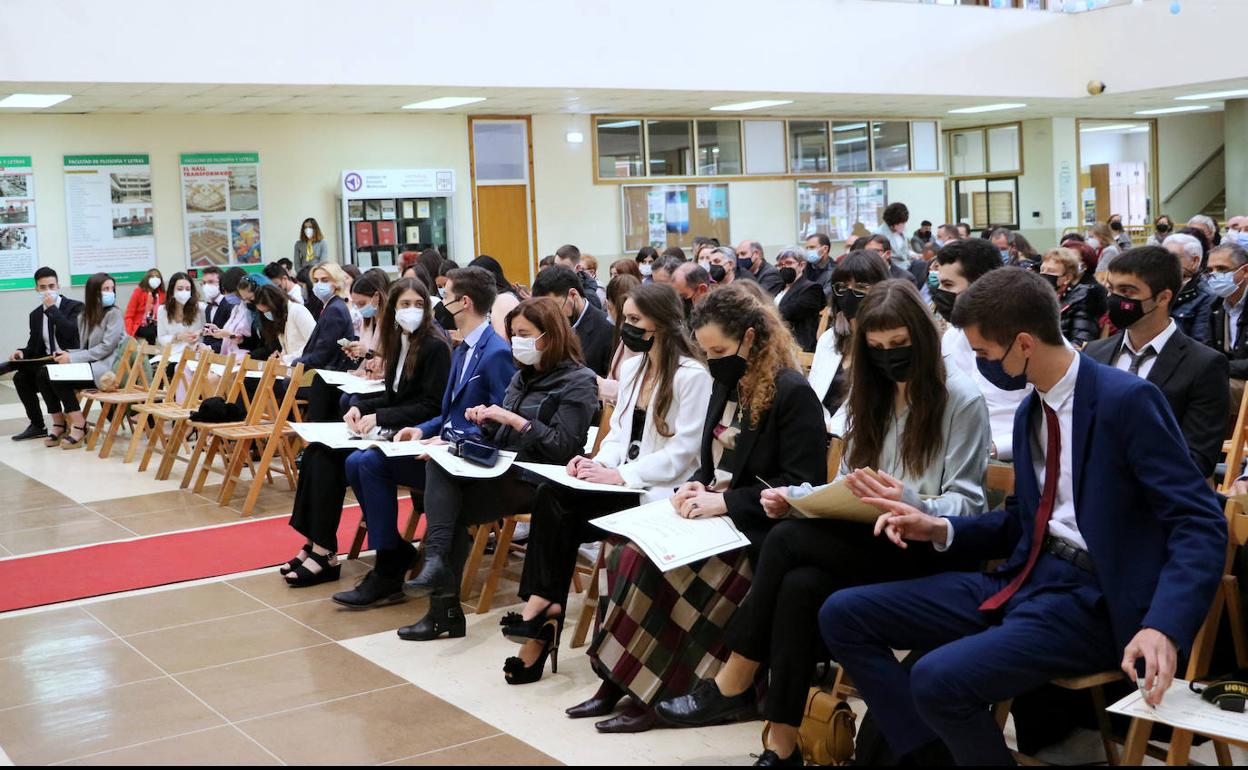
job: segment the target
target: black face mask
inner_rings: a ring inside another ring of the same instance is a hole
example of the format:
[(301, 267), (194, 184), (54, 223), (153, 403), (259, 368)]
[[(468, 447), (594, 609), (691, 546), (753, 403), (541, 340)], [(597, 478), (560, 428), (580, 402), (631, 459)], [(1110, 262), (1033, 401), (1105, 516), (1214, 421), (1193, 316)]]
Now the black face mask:
[(947, 321), (951, 320), (954, 305), (958, 294), (941, 288), (933, 288), (931, 292), (933, 303), (938, 313)]
[(909, 375), (913, 354), (912, 346), (907, 346), (888, 349), (869, 347), (868, 353), (871, 363), (891, 380), (898, 383), (905, 383)]
[(631, 351), (639, 353), (648, 353), (653, 346), (654, 342), (654, 336), (647, 339), (645, 337), (649, 332), (625, 321), (620, 328), (620, 338), (622, 343)]
[(861, 296), (852, 290), (847, 290), (841, 294), (834, 294), (836, 305), (840, 312), (845, 316), (846, 320), (853, 320), (861, 303), (866, 295)]
[(246, 308), (253, 313), (257, 312), (256, 306), (254, 302), (246, 302)]
[(726, 277), (726, 269), (720, 265), (711, 265), (708, 271), (712, 280), (717, 283), (721, 283)]
[(441, 303), (435, 307), (433, 312), (435, 320), (441, 325), (443, 329), (448, 331), (457, 329), (455, 314), (450, 311), (446, 308), (446, 303)]
[(1040, 277), (1046, 281), (1055, 291), (1059, 291), (1058, 288), (1058, 276), (1050, 274), (1041, 273)]
[(736, 353), (717, 358), (711, 358), (707, 360), (707, 367), (713, 380), (729, 387), (735, 387), (748, 369), (748, 361), (739, 354), (741, 346), (739, 343)]
[(797, 270), (791, 267), (784, 267), (779, 269), (779, 274), (786, 286), (793, 284), (796, 280), (797, 276)]
[(990, 383), (997, 388), (1004, 391), (1016, 391), (1025, 388), (1027, 384), (1026, 371), (1026, 364), (1023, 372), (1018, 375), (1010, 375), (1003, 370), (1003, 359), (1008, 356), (1014, 343), (1012, 342), (1006, 350), (1001, 359), (992, 360), (976, 357), (976, 365), (981, 375)]
[(1160, 234), (1164, 234), (1170, 232), (1171, 226), (1163, 223), (1156, 225), (1156, 232)]
[[(1126, 329), (1142, 319), (1151, 311), (1145, 311), (1143, 307), (1143, 300), (1131, 299), (1112, 293), (1107, 298), (1108, 317), (1111, 323), (1118, 329)], [(1155, 303), (1154, 310), (1158, 307)]]

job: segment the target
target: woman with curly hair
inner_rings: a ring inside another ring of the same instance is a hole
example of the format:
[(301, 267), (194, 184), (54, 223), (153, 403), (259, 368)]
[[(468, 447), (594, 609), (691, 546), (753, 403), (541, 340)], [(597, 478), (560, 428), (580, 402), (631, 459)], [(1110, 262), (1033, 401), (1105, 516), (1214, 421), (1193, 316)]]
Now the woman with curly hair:
[(605, 543), (610, 591), (600, 629), (588, 654), (603, 683), (593, 697), (566, 712), (573, 718), (607, 716), (627, 694), (632, 702), (622, 714), (595, 725), (600, 732), (640, 732), (656, 724), (653, 703), (686, 691), (698, 679), (712, 677), (728, 654), (722, 629), (749, 589), (757, 548), (776, 521), (765, 514), (760, 495), (767, 487), (795, 484), (812, 479), (821, 484), (826, 474), (826, 440), (820, 402), (795, 366), (793, 339), (778, 314), (744, 286), (728, 285), (713, 291), (693, 312), (691, 324), (713, 381), (707, 416), (703, 427), (698, 471), (669, 499), (677, 514), (688, 519), (727, 516), (748, 537), (753, 547), (722, 554), (664, 572), (633, 543), (611, 539)]
[[(858, 311), (851, 346), (853, 364), (848, 400), (849, 427), (839, 478), (853, 494), (885, 511), (887, 501), (906, 500), (936, 517), (980, 514), (986, 505), (982, 484), (987, 465), (990, 436), (988, 413), (978, 387), (958, 371), (944, 366), (939, 338), (929, 314), (913, 284), (905, 279), (879, 282), (865, 296)], [(705, 677), (686, 694), (657, 704), (658, 716), (670, 725), (695, 726), (754, 716), (758, 709), (753, 684), (760, 671), (769, 667), (769, 685), (762, 715), (772, 723), (758, 765), (802, 765), (797, 735), (816, 662), (827, 657), (818, 628), (818, 611), (829, 594), (850, 586), (916, 577), (975, 565), (960, 564), (931, 549), (897, 549), (885, 539), (874, 537), (870, 525), (830, 519), (791, 519), (772, 529), (763, 544), (749, 595), (726, 626), (724, 645), (732, 655), (714, 678)], [(790, 516), (788, 500), (812, 493), (810, 484), (781, 490), (763, 489), (761, 507), (772, 520)]]

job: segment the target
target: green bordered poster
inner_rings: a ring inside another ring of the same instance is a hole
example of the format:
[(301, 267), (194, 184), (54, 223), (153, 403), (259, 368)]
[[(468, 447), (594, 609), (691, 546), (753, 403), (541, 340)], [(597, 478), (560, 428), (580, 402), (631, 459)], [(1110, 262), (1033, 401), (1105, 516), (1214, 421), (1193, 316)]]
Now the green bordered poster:
[(186, 249), (189, 267), (200, 268), (212, 265), (262, 265), (262, 255), (258, 153), (192, 153), (180, 155), (181, 183)]
[(0, 156), (0, 290), (33, 288), (34, 284), (33, 275), (38, 266), (38, 255), (35, 210), (35, 184), (30, 156)]
[(152, 182), (149, 156), (145, 154), (115, 154), (111, 155), (64, 155), (64, 167), (70, 272), (74, 286), (83, 284), (94, 272), (107, 272), (119, 282), (134, 282), (157, 263), (153, 230)]

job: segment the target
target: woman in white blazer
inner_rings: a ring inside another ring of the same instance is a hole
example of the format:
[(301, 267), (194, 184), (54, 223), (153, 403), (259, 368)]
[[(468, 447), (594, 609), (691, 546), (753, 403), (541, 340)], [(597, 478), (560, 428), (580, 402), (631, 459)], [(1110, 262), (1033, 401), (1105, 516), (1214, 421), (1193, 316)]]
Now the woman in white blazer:
[(844, 436), (847, 428), (848, 385), (850, 381), (848, 350), (854, 327), (854, 320), (858, 306), (873, 285), (888, 279), (889, 275), (885, 264), (875, 252), (859, 251), (847, 254), (835, 268), (831, 278), (832, 286), (831, 307), (834, 319), (818, 340), (808, 380), (823, 405), (827, 432), (834, 436)]
[[(684, 324), (681, 299), (669, 285), (653, 283), (634, 287), (624, 302), (621, 341), (638, 355), (621, 365), (618, 398), (608, 433), (594, 459), (578, 456), (567, 464), (567, 473), (579, 480), (620, 487), (621, 493), (578, 491), (554, 482), (543, 483), (536, 491), (529, 539), (519, 595), (528, 601), (522, 613), (513, 613), (504, 619), (504, 635), (524, 644), (519, 658), (510, 658), (504, 667), (509, 676), (544, 663), (544, 650), (559, 634), (580, 543), (602, 539), (603, 531), (591, 526), (594, 518), (668, 497), (697, 471), (700, 461), (701, 440), (713, 383), (695, 351)], [(531, 681), (531, 676), (520, 675), (516, 681)]]

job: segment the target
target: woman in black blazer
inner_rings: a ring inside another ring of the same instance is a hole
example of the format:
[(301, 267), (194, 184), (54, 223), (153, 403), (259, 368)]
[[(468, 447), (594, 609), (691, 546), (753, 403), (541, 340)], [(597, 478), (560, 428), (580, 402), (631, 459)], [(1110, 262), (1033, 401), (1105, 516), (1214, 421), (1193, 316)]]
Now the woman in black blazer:
[(785, 249), (777, 258), (779, 273), (785, 284), (784, 288), (775, 299), (779, 313), (790, 329), (797, 343), (804, 352), (814, 352), (816, 347), (821, 313), (827, 305), (827, 299), (820, 284), (809, 281), (803, 274), (804, 260), (795, 249)]
[(595, 696), (566, 712), (573, 718), (608, 715), (627, 693), (633, 702), (625, 713), (596, 725), (600, 732), (639, 732), (655, 724), (653, 703), (686, 691), (700, 675), (728, 657), (722, 631), (748, 590), (755, 551), (776, 521), (768, 517), (761, 504), (762, 490), (811, 478), (826, 479), (826, 435), (819, 401), (795, 365), (792, 338), (776, 312), (748, 289), (731, 284), (714, 290), (695, 310), (690, 320), (714, 382), (703, 434), (700, 469), (670, 500), (679, 515), (688, 518), (728, 516), (751, 541), (751, 548), (726, 553), (663, 572), (632, 543), (608, 540), (606, 562), (612, 588), (601, 627), (589, 652), (594, 669), (604, 681)]
[[(392, 284), (380, 322), (381, 345), (387, 365), (384, 392), (359, 397), (342, 419), (351, 432), (362, 435), (387, 435), (440, 414), (442, 398), (448, 381), (451, 354), (448, 342), (433, 323), (428, 289), (416, 278), (404, 278)], [(340, 571), (336, 536), (347, 486), (345, 460), (354, 450), (331, 449), (321, 444), (312, 444), (305, 450), (290, 524), (308, 540), (298, 556), (281, 569), (290, 586), (304, 587), (338, 579)], [(375, 569), (390, 569), (379, 560)], [(411, 565), (396, 565), (396, 569), (404, 570)]]

